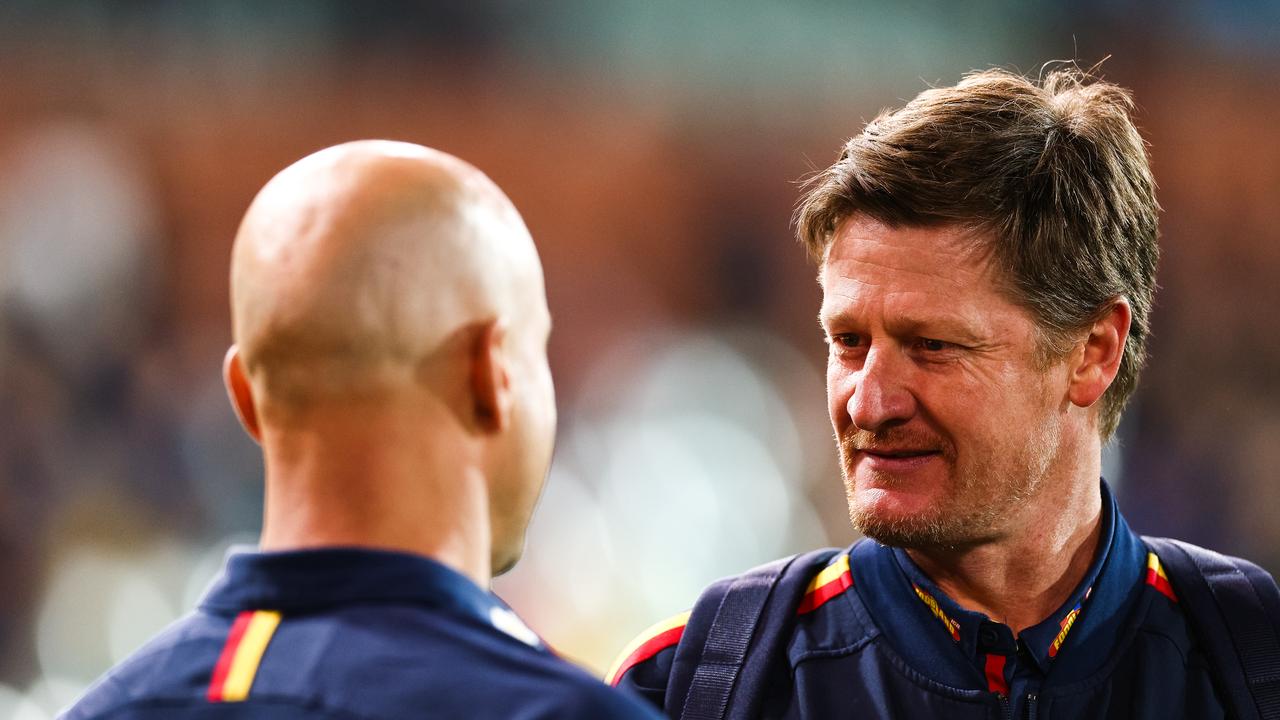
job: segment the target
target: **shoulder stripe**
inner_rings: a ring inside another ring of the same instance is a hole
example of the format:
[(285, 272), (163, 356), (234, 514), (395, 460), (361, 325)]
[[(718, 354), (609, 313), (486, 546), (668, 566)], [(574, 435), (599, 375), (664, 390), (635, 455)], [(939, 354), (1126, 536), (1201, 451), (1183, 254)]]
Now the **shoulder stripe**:
[(259, 610), (242, 612), (236, 618), (216, 664), (206, 695), (209, 702), (236, 702), (246, 700), (253, 683), (262, 657), (281, 619), (280, 612)]
[(604, 680), (608, 685), (616, 686), (626, 672), (636, 665), (650, 659), (659, 652), (678, 643), (691, 614), (690, 610), (666, 619), (650, 627), (641, 633), (621, 652)]
[(818, 574), (807, 588), (806, 593), (797, 610), (797, 614), (802, 615), (813, 611), (830, 600), (853, 586), (848, 553), (842, 553), (836, 560)]
[(1145, 582), (1164, 595), (1170, 600), (1176, 603), (1178, 599), (1166, 575), (1157, 555), (1152, 552), (1148, 552), (1148, 563)]

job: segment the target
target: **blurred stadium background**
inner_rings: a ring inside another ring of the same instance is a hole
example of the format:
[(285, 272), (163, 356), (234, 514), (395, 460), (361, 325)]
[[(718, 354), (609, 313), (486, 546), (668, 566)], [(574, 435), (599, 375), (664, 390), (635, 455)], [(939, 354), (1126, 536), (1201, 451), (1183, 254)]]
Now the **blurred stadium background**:
[(795, 550), (851, 541), (825, 413), (815, 275), (787, 227), (799, 177), (833, 159), (837, 146), (882, 107), (899, 105), (930, 83), (954, 83), (966, 69), (1002, 65), (1035, 74), (1044, 60), (1078, 58), (1136, 92), (1164, 207), (1161, 282), (1151, 363), (1106, 464), (1132, 525), (1246, 555), (1280, 571), (1280, 214), (1280, 82), (1280, 4), (1258, 1), (1141, 2), (728, 0), (369, 2), (331, 0), (183, 2), (6, 0), (0, 11), (0, 718), (46, 719), (95, 676), (193, 604), (232, 543), (253, 542), (259, 524), (261, 469), (256, 447), (240, 431), (220, 387), (219, 366), (229, 336), (226, 281), (230, 242), (248, 200), (275, 171), (312, 150), (350, 138), (385, 137), (425, 143), (458, 154), (486, 170), (516, 201), (542, 250), (556, 328), (551, 347), (561, 409), (560, 445), (524, 562), (495, 588), (562, 652), (599, 671), (634, 632), (687, 605), (710, 579)]

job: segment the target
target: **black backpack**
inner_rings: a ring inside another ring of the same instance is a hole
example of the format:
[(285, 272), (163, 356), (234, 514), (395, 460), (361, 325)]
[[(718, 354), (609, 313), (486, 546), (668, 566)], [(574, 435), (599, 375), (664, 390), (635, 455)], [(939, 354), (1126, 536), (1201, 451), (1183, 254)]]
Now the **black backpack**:
[[(795, 612), (813, 576), (844, 550), (828, 548), (778, 560), (713, 584), (699, 596), (685, 629), (685, 638), (705, 638), (705, 642), (680, 642), (674, 659), (664, 709), (671, 717), (683, 720), (744, 720), (758, 716), (773, 669), (794, 629)], [(1252, 563), (1168, 538), (1144, 537), (1147, 546), (1157, 554), (1209, 660), (1219, 689), (1232, 717), (1242, 720), (1280, 720), (1280, 589), (1269, 573)], [(766, 618), (784, 618), (774, 622), (760, 622)]]

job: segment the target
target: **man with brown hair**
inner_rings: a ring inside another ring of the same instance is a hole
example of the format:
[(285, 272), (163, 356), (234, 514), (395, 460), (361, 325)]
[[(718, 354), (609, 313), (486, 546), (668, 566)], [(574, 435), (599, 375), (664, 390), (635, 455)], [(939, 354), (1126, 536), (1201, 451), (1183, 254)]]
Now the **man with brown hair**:
[(1280, 605), (1271, 576), (1248, 563), (1169, 541), (1140, 538), (1129, 529), (1101, 475), (1101, 446), (1113, 434), (1143, 362), (1155, 281), (1158, 209), (1144, 144), (1131, 119), (1132, 101), (1125, 90), (1069, 67), (1034, 81), (1000, 70), (971, 73), (954, 87), (927, 90), (899, 110), (883, 113), (845, 145), (838, 161), (812, 179), (796, 213), (798, 235), (820, 267), (821, 321), (828, 342), (827, 394), (853, 525), (872, 540), (780, 561), (712, 585), (689, 614), (656, 626), (622, 656), (609, 681), (636, 690), (675, 717), (1087, 717), (1091, 718), (1254, 717), (1280, 695), (1276, 636)]

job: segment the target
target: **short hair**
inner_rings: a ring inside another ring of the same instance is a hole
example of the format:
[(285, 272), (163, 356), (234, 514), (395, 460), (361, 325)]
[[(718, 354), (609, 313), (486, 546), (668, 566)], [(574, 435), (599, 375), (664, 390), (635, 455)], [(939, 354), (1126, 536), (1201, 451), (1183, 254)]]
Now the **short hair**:
[(1102, 398), (1100, 433), (1105, 440), (1114, 433), (1145, 358), (1155, 284), (1159, 206), (1144, 143), (1131, 117), (1135, 106), (1128, 91), (1072, 66), (1050, 71), (1038, 82), (1004, 70), (973, 71), (954, 87), (927, 89), (900, 109), (881, 113), (844, 146), (837, 162), (809, 179), (794, 216), (798, 236), (820, 263), (838, 225), (853, 214), (862, 214), (891, 226), (963, 225), (981, 232), (1007, 297), (1031, 312), (1040, 332), (1040, 356), (1047, 361), (1063, 355), (1082, 331), (1104, 315), (1121, 295), (1132, 307), (1131, 329), (1117, 376)]

